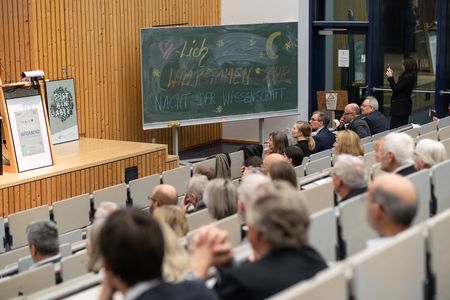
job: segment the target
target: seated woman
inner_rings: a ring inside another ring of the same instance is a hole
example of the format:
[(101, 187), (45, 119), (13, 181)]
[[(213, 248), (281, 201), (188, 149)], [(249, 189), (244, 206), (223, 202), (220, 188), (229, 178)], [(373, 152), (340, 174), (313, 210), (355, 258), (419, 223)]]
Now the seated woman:
[(203, 200), (210, 214), (214, 219), (219, 220), (232, 215), (237, 212), (237, 202), (238, 198), (236, 189), (233, 183), (227, 179), (220, 178), (212, 180), (208, 183), (204, 192)]
[(284, 154), (285, 148), (289, 146), (289, 142), (287, 136), (284, 132), (278, 131), (274, 131), (276, 132), (271, 132), (267, 141), (268, 145), (268, 146), (264, 151), (264, 155), (266, 156), (273, 153)]
[(336, 137), (336, 141), (334, 145), (334, 154), (337, 155), (343, 154), (347, 154), (355, 156), (364, 156), (364, 151), (363, 146), (359, 137), (354, 131), (346, 130), (348, 129), (337, 132)]
[(301, 148), (300, 148), (295, 145), (294, 145), (287, 147), (285, 150), (285, 156), (289, 161), (290, 164), (294, 167), (298, 166), (302, 164), (304, 158), (304, 154)]
[(314, 150), (315, 146), (315, 142), (313, 137), (311, 136), (312, 130), (311, 126), (309, 124), (305, 122), (297, 121), (293, 126), (291, 130), (291, 134), (292, 136), (297, 142), (295, 145), (302, 149), (304, 157), (305, 156), (309, 156), (312, 150)]
[(428, 139), (423, 139), (418, 142), (415, 149), (414, 156), (415, 166), (417, 170), (420, 170), (430, 168), (435, 165), (446, 160), (447, 156), (446, 149), (442, 143), (434, 140)]
[(169, 226), (177, 236), (179, 238), (184, 236), (188, 233), (189, 229), (189, 225), (185, 214), (182, 208), (178, 206), (174, 205), (167, 205), (156, 208), (153, 213), (154, 218), (162, 224), (165, 224)]

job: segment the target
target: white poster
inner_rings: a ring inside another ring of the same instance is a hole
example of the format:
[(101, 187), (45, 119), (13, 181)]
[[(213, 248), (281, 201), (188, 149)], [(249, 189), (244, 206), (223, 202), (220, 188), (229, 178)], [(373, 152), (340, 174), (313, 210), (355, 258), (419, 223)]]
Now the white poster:
[(350, 59), (349, 61), (350, 54), (348, 49), (339, 49), (338, 52), (338, 67), (349, 67), (349, 65)]

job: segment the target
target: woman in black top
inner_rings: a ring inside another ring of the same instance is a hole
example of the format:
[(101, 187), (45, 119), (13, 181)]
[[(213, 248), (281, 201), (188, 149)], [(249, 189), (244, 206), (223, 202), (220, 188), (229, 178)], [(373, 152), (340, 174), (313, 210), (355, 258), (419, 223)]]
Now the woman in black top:
[(291, 130), (291, 134), (293, 138), (297, 140), (297, 144), (294, 144), (297, 146), (301, 148), (304, 154), (304, 156), (309, 156), (311, 152), (315, 147), (315, 142), (312, 136), (311, 137), (312, 130), (311, 126), (306, 122), (297, 121), (293, 126)]
[(398, 79), (397, 84), (393, 77), (393, 70), (389, 67), (387, 68), (386, 73), (390, 86), (393, 92), (391, 99), (391, 117), (390, 128), (393, 129), (408, 124), (408, 118), (412, 110), (412, 105), (411, 94), (417, 83), (417, 62), (412, 58), (405, 58), (402, 62), (402, 72)]

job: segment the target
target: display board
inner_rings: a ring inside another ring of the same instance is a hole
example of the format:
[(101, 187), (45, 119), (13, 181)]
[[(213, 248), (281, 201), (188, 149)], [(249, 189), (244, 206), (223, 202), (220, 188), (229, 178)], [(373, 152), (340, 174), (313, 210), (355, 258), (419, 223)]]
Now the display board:
[(272, 116), (292, 115), (298, 113), (298, 80), (297, 67), (298, 61), (297, 22), (283, 23), (198, 27), (152, 28), (141, 30), (141, 51), (143, 122), (144, 129), (158, 128), (176, 125), (182, 126), (217, 122), (260, 118)]

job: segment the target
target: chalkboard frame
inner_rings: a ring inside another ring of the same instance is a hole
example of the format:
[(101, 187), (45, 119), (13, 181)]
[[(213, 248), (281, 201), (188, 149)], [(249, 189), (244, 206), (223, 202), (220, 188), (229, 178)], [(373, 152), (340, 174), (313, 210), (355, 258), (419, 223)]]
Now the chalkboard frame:
[[(142, 108), (142, 122), (144, 130), (163, 128), (178, 126), (185, 126), (218, 123), (256, 119), (277, 117), (297, 115), (299, 114), (298, 87), (298, 48), (295, 44), (295, 63), (296, 61), (295, 70), (296, 74), (294, 83), (295, 89), (295, 107), (289, 109), (258, 112), (244, 113), (229, 115), (223, 115), (215, 117), (210, 116), (199, 118), (176, 119), (159, 122), (145, 122), (144, 76), (142, 71), (141, 74)], [(179, 27), (170, 27), (173, 29), (194, 29), (199, 28), (232, 27), (236, 26), (241, 28), (247, 26), (270, 26), (271, 24), (266, 23), (262, 24), (231, 25), (209, 26)], [(143, 68), (143, 54), (142, 31), (147, 30), (154, 30), (155, 28), (142, 28), (140, 38), (141, 50), (141, 68)], [(296, 43), (298, 40), (298, 22), (284, 22), (282, 23), (272, 23), (273, 25), (286, 24), (294, 24), (296, 31)], [(156, 28), (156, 31), (157, 30), (162, 28)]]

